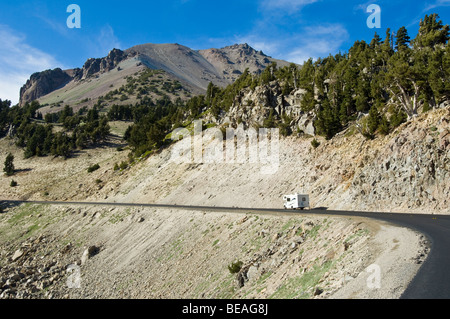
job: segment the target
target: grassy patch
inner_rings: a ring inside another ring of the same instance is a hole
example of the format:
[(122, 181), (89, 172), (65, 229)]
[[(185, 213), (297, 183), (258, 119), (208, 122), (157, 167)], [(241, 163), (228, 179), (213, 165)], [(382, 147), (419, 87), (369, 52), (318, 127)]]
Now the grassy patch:
[(165, 261), (166, 262), (177, 256), (181, 255), (183, 251), (183, 249), (182, 244), (184, 240), (180, 237), (179, 238), (173, 241), (165, 256), (161, 256), (156, 260), (159, 262)]
[(307, 235), (313, 239), (315, 239), (318, 234), (321, 227), (321, 225), (314, 225), (313, 228), (307, 231), (306, 230)]
[(351, 235), (344, 240), (344, 242), (348, 242), (354, 239), (354, 238), (361, 237), (368, 235), (369, 231), (366, 229), (360, 229), (355, 233)]
[(279, 287), (275, 293), (270, 296), (270, 299), (295, 299), (293, 298), (307, 299), (311, 298), (315, 288), (318, 284), (323, 275), (331, 269), (333, 265), (333, 261), (329, 261), (321, 265), (315, 265), (311, 270), (300, 276), (294, 277), (290, 279), (284, 284)]
[(217, 298), (220, 299), (231, 299), (235, 293), (236, 289), (235, 285), (233, 285), (234, 279), (235, 281), (235, 276), (230, 274), (230, 275), (223, 280), (219, 285), (219, 292)]
[(131, 210), (132, 209), (128, 208), (124, 211), (119, 211), (116, 213), (111, 214), (111, 215), (108, 220), (111, 224), (116, 224), (124, 220), (124, 218), (130, 215)]
[(283, 232), (292, 227), (296, 222), (294, 219), (290, 219), (289, 221), (282, 226), (281, 231)]
[(8, 218), (4, 224), (0, 227), (1, 240), (14, 240), (22, 237), (26, 239), (30, 237), (45, 225), (47, 226), (55, 220), (58, 216), (45, 216), (44, 212), (48, 209), (48, 205), (42, 205), (24, 204), (10, 211), (5, 217)]

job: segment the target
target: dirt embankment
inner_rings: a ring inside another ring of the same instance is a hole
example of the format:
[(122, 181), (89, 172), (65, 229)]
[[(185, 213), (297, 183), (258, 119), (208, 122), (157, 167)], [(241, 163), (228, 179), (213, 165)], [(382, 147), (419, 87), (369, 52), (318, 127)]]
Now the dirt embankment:
[[(195, 212), (182, 210), (61, 206), (25, 205), (9, 208), (0, 218), (2, 248), (0, 257), (0, 297), (5, 298), (282, 298), (398, 298), (421, 265), (419, 257), (423, 249), (420, 235), (408, 230), (363, 220), (332, 217), (262, 215), (246, 213)], [(229, 270), (233, 263), (237, 267), (234, 272)]]

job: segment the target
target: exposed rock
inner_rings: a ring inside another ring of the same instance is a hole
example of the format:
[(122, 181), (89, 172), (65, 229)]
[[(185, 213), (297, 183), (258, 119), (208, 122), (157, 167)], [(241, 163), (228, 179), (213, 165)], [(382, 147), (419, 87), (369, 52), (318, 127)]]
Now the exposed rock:
[(252, 127), (264, 127), (264, 121), (271, 115), (274, 120), (283, 121), (283, 116), (286, 116), (291, 121), (287, 124), (293, 133), (301, 132), (310, 135), (315, 135), (315, 130), (314, 125), (315, 116), (314, 112), (304, 112), (301, 108), (300, 100), (304, 90), (299, 90), (287, 95), (283, 94), (279, 81), (274, 81), (266, 85), (257, 86), (255, 89), (247, 88), (242, 90), (236, 97), (229, 111), (226, 115), (218, 119), (211, 117), (207, 120), (220, 124), (230, 123), (234, 128), (242, 124), (245, 129)]
[(91, 58), (86, 61), (82, 69), (76, 74), (74, 78), (78, 80), (86, 79), (96, 74), (101, 74), (107, 72), (116, 68), (119, 63), (127, 58), (128, 56), (126, 53), (118, 49), (114, 49), (109, 52), (108, 57), (100, 58)]
[(249, 267), (246, 275), (249, 281), (252, 280), (257, 279), (259, 277), (259, 273), (258, 268), (252, 265), (252, 266)]
[[(0, 267), (0, 299), (24, 299), (48, 297), (41, 293), (48, 293), (47, 288), (52, 290), (64, 280), (63, 270), (58, 261), (48, 254), (48, 248), (56, 246), (59, 241), (42, 235), (36, 238), (30, 238), (21, 244), (22, 248), (16, 251), (15, 256), (19, 258), (9, 265), (11, 266)], [(65, 258), (71, 259), (70, 255), (66, 254)], [(52, 293), (53, 297), (56, 294)]]
[(88, 260), (98, 254), (100, 250), (100, 248), (96, 246), (90, 246), (90, 247), (86, 249), (83, 253), (82, 257), (81, 258), (81, 264), (84, 265), (87, 261)]
[(30, 102), (55, 90), (62, 87), (71, 81), (73, 78), (68, 71), (64, 71), (59, 68), (55, 68), (57, 69), (43, 71), (43, 72), (34, 73), (26, 83), (20, 90), (20, 105), (22, 106), (29, 102)]
[(24, 254), (24, 251), (20, 249), (18, 249), (18, 251), (17, 249), (11, 259), (14, 262), (21, 258)]
[(242, 44), (237, 44), (218, 49), (213, 48), (205, 50), (200, 50), (199, 54), (215, 67), (216, 72), (228, 83), (233, 83), (247, 69), (252, 74), (257, 74), (261, 72), (269, 65), (273, 62), (276, 62), (279, 67), (288, 65), (288, 62), (274, 59), (266, 55), (262, 51), (258, 51), (254, 49), (246, 43)]
[(63, 70), (58, 68), (41, 72), (34, 73), (20, 91), (20, 105), (22, 106), (45, 95), (65, 86), (65, 85), (74, 80), (76, 81), (86, 79), (97, 74), (101, 74), (114, 69), (122, 61), (129, 56), (122, 51), (117, 49), (112, 49), (106, 57), (96, 59), (92, 58), (87, 60), (81, 69), (78, 68), (69, 70)]
[(318, 296), (322, 294), (323, 293), (323, 289), (319, 287), (316, 287), (314, 291), (314, 295), (313, 293), (314, 296)]

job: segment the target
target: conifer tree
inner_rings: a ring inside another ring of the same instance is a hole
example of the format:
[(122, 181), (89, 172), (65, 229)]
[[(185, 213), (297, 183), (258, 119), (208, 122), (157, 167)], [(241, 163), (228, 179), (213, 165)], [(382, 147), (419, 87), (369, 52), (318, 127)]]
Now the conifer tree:
[(315, 122), (315, 126), (319, 134), (326, 137), (326, 139), (331, 139), (334, 135), (340, 131), (342, 127), (340, 122), (338, 110), (333, 110), (328, 99), (329, 98), (324, 98), (317, 114), (317, 118)]
[(413, 59), (413, 52), (410, 50), (401, 50), (390, 58), (385, 78), (385, 83), (386, 88), (391, 95), (396, 98), (405, 113), (407, 114), (408, 118), (412, 118), (418, 114), (419, 98), (424, 81), (424, 74), (418, 69), (412, 67)]
[(312, 59), (310, 59), (304, 63), (302, 68), (299, 71), (299, 79), (298, 84), (300, 88), (304, 90), (304, 94), (302, 95), (301, 102), (301, 108), (305, 111), (309, 111), (313, 109), (316, 103), (314, 93), (315, 80), (314, 82), (315, 74), (315, 67), (313, 63)]
[(13, 160), (14, 162), (14, 155), (13, 157), (12, 153), (9, 153), (6, 158), (4, 164), (4, 171), (7, 176), (11, 176), (14, 175), (15, 168), (14, 165)]
[(378, 32), (375, 32), (373, 39), (371, 41), (369, 46), (373, 49), (374, 49), (380, 45), (381, 45), (382, 41), (381, 37), (376, 33)]
[(379, 112), (378, 111), (376, 106), (374, 106), (370, 109), (367, 123), (368, 129), (369, 134), (374, 135), (381, 121), (381, 117)]
[(430, 15), (425, 15), (424, 19), (420, 21), (420, 26), (419, 31), (415, 39), (413, 40), (413, 44), (415, 48), (423, 48), (428, 47), (433, 48), (438, 44), (444, 45), (448, 42), (450, 35), (450, 25), (444, 25), (440, 19), (439, 21), (439, 15), (435, 13)]
[(407, 47), (410, 42), (410, 38), (408, 35), (407, 29), (403, 26), (396, 32), (395, 48), (397, 51)]

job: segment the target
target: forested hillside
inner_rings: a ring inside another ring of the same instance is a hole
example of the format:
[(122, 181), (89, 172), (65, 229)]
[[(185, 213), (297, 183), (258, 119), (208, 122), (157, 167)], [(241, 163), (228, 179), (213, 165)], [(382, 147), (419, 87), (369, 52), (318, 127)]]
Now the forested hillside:
[[(329, 139), (353, 123), (361, 134), (371, 139), (378, 134), (386, 135), (403, 122), (431, 109), (448, 104), (450, 96), (450, 66), (449, 25), (444, 25), (436, 13), (425, 17), (420, 23), (420, 28), (416, 37), (411, 40), (405, 27), (401, 27), (396, 33), (387, 28), (384, 40), (376, 32), (370, 44), (363, 41), (356, 41), (347, 53), (341, 53), (314, 61), (310, 58), (301, 68), (293, 64), (280, 68), (274, 63), (256, 77), (245, 71), (234, 84), (222, 89), (211, 83), (205, 96), (197, 96), (181, 106), (175, 118), (174, 112), (167, 116), (143, 118), (130, 128), (127, 136), (133, 147), (140, 150), (162, 145), (159, 137), (165, 136), (171, 129), (171, 123), (178, 127), (182, 124), (181, 119), (185, 119), (184, 126), (189, 125), (191, 120), (198, 118), (205, 118), (206, 114), (212, 115), (218, 124), (227, 115), (231, 106), (242, 90), (253, 91), (258, 87), (265, 86), (275, 82), (281, 89), (280, 96), (286, 96), (295, 92), (301, 92), (300, 108), (304, 112), (313, 111), (315, 115), (314, 125), (316, 133)], [(284, 135), (289, 135), (296, 131), (289, 127), (292, 119), (288, 115), (272, 110), (262, 125), (266, 127), (279, 127)], [(144, 134), (151, 128), (153, 132), (163, 130), (160, 134)], [(255, 101), (244, 101), (249, 104), (255, 104)]]
[[(10, 108), (8, 101), (1, 102), (0, 135), (17, 133), (18, 140), (17, 144), (25, 148), (25, 157), (50, 154), (68, 156), (72, 150), (98, 144), (109, 134), (108, 120), (124, 120), (133, 121), (124, 136), (136, 156), (159, 148), (168, 143), (167, 134), (177, 127), (189, 127), (194, 119), (204, 119), (215, 125), (224, 125), (223, 118), (230, 117), (229, 110), (242, 95), (242, 91), (253, 92), (258, 88), (269, 97), (269, 89), (271, 85), (279, 88), (276, 98), (283, 100), (285, 96), (296, 94), (300, 96), (299, 113), (313, 112), (315, 133), (329, 139), (351, 125), (367, 138), (372, 139), (378, 134), (386, 135), (399, 125), (421, 113), (448, 104), (450, 97), (450, 48), (448, 42), (450, 35), (449, 25), (443, 23), (435, 13), (421, 20), (418, 35), (412, 40), (404, 26), (395, 32), (387, 28), (384, 39), (376, 32), (370, 43), (357, 40), (347, 53), (340, 53), (315, 60), (310, 59), (301, 66), (293, 64), (279, 68), (274, 62), (258, 75), (253, 75), (247, 69), (232, 85), (222, 88), (210, 83), (205, 95), (196, 96), (187, 101), (162, 98), (158, 100), (142, 99), (134, 105), (116, 105), (109, 109), (108, 116), (99, 116), (98, 110), (81, 110), (76, 115), (68, 107), (59, 114), (44, 117), (47, 123), (39, 122), (39, 104), (34, 102), (21, 108), (17, 107)], [(260, 125), (266, 127), (280, 127), (282, 135), (286, 136), (296, 132), (293, 115), (274, 108), (264, 115), (265, 119)], [(61, 122), (65, 131), (53, 133), (52, 122)], [(258, 101), (244, 101), (248, 107), (257, 106)], [(235, 125), (243, 120), (237, 117)], [(100, 99), (96, 105), (102, 106)]]

